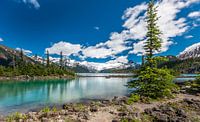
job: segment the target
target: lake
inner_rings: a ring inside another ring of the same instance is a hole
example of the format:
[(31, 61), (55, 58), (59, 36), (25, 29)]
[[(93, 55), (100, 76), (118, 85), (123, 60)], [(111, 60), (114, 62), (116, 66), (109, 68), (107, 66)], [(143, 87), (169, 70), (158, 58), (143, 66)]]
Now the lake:
[[(83, 73), (77, 75), (83, 76), (77, 78), (73, 80), (61, 80), (39, 81), (26, 81), (18, 82), (20, 81), (14, 82), (15, 81), (10, 82), (6, 81), (7, 82), (0, 82), (0, 115), (6, 115), (13, 112), (26, 112), (47, 106), (60, 105), (71, 102), (78, 102), (89, 99), (109, 99), (115, 96), (121, 96), (125, 95), (131, 91), (124, 85), (133, 78), (129, 77), (106, 77), (109, 76), (130, 76), (130, 74), (126, 74), (96, 73), (91, 73), (89, 74)], [(194, 80), (194, 78), (178, 78), (174, 81), (179, 82), (189, 80)]]
[[(128, 93), (129, 91), (127, 87), (125, 86), (127, 82), (131, 80), (131, 78), (124, 78), (115, 77), (111, 78), (101, 77), (80, 77), (73, 80), (61, 80), (39, 81), (34, 81), (18, 82), (20, 81), (14, 82), (0, 82), (0, 114), (5, 115), (9, 113), (15, 112), (17, 111), (21, 112), (25, 112), (50, 105), (61, 105), (65, 103), (72, 102), (78, 102), (84, 99), (107, 99), (111, 98), (115, 96), (122, 96)], [(90, 75), (92, 74), (87, 74)]]

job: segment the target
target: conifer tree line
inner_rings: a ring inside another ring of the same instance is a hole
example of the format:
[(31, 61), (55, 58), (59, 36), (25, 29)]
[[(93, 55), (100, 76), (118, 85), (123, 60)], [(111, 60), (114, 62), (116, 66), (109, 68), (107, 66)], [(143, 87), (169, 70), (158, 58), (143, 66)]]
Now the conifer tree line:
[[(1, 66), (0, 67), (0, 76), (10, 76), (8, 77), (15, 76), (25, 75), (32, 76), (43, 76), (56, 75), (54, 76), (60, 75), (58, 76), (69, 75), (73, 76), (75, 75), (74, 72), (70, 71), (64, 67), (63, 62), (63, 55), (61, 51), (60, 55), (60, 59), (59, 64), (54, 63), (50, 61), (49, 51), (47, 49), (46, 54), (46, 62), (44, 58), (42, 59), (43, 61), (42, 63), (38, 62), (38, 59), (37, 54), (35, 55), (33, 59), (31, 59), (25, 55), (24, 54), (23, 50), (22, 49), (18, 52), (20, 56), (14, 55), (13, 54), (12, 61), (11, 65), (7, 67)], [(28, 58), (29, 60), (29, 61), (27, 60)]]

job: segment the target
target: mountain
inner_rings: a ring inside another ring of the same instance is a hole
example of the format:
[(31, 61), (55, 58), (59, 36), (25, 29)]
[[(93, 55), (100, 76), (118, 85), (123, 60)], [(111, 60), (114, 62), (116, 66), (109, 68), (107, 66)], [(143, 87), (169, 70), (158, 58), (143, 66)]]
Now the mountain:
[(179, 59), (183, 60), (184, 59), (195, 58), (200, 57), (200, 42), (195, 44), (194, 44), (188, 47), (176, 57), (180, 58)]
[[(11, 66), (13, 62), (13, 58), (16, 58), (16, 60), (21, 58), (20, 55), (20, 51), (14, 49), (1, 45), (0, 46), (0, 65), (7, 66)], [(34, 64), (37, 62), (35, 61), (29, 57), (25, 55), (23, 55), (23, 60), (30, 63)]]

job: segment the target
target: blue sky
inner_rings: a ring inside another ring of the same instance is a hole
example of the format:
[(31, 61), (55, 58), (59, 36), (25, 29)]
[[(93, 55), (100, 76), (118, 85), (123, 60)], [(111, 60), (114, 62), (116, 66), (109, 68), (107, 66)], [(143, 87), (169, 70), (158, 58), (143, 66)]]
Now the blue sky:
[[(143, 40), (145, 40), (145, 11), (148, 0), (79, 0), (1, 0), (0, 9), (0, 44), (2, 44), (14, 48), (23, 48), (24, 50), (28, 50), (43, 57), (45, 50), (49, 50), (53, 57), (61, 51), (63, 51), (65, 55), (73, 60), (84, 62), (92, 62), (93, 64), (104, 63), (109, 64), (113, 63), (126, 62), (132, 60), (139, 63), (141, 60), (140, 54), (143, 52), (142, 47)], [(200, 0), (164, 0), (155, 3), (160, 6), (158, 9), (158, 13), (160, 17), (159, 23), (161, 30), (163, 33), (163, 46), (161, 55), (177, 55), (187, 47), (200, 41)]]

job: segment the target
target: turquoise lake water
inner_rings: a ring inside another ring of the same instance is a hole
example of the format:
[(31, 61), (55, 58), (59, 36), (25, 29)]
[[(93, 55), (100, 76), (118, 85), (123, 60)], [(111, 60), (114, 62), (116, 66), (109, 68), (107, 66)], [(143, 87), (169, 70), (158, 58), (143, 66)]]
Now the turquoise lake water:
[[(80, 77), (73, 80), (62, 80), (40, 81), (26, 81), (18, 82), (20, 81), (14, 82), (0, 82), (0, 115), (6, 115), (10, 113), (17, 112), (26, 112), (34, 110), (40, 108), (42, 108), (48, 105), (61, 105), (65, 103), (73, 102), (77, 102), (81, 101), (85, 99), (109, 99), (115, 96), (121, 96), (125, 95), (131, 91), (124, 85), (133, 78), (129, 77), (109, 77), (111, 78), (101, 76), (126, 75), (124, 74), (117, 74), (99, 73), (85, 74), (85, 73), (81, 76), (90, 76), (88, 77)], [(174, 81), (178, 82), (190, 80), (194, 80), (194, 78), (178, 78)]]
[(42, 81), (10, 82), (0, 82), (0, 114), (6, 115), (6, 114), (19, 111), (20, 112), (25, 112), (50, 105), (61, 105), (65, 103), (72, 102), (77, 102), (84, 99), (107, 99), (111, 98), (115, 96), (121, 96), (127, 94), (129, 90), (126, 86), (125, 88), (126, 83), (131, 79), (129, 78), (116, 78), (96, 77), (81, 77), (74, 80), (62, 80)]

